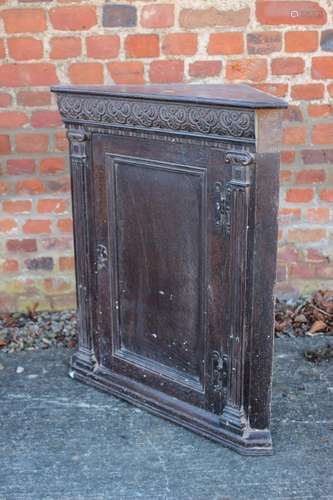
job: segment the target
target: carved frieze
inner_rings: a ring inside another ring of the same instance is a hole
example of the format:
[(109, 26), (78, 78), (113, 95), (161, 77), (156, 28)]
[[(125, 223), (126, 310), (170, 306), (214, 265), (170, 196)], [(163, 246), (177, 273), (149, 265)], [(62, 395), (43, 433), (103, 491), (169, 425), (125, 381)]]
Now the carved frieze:
[(165, 102), (116, 98), (99, 96), (64, 95), (60, 94), (58, 98), (58, 104), (61, 115), (66, 122), (92, 122), (103, 125), (134, 127), (141, 127), (145, 129), (156, 129), (207, 135), (223, 136), (244, 139), (255, 139), (254, 115), (253, 111), (221, 108), (211, 106), (178, 104)]

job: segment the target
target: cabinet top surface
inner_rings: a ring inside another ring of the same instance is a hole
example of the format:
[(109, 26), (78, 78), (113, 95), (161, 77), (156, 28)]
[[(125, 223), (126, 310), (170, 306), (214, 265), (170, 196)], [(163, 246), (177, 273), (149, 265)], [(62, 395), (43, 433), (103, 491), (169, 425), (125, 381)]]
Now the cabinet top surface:
[(174, 84), (150, 85), (134, 85), (90, 86), (60, 85), (52, 87), (51, 90), (57, 93), (118, 97), (127, 97), (140, 99), (163, 100), (179, 102), (188, 102), (250, 108), (254, 109), (267, 108), (283, 108), (287, 107), (287, 103), (283, 100), (251, 87), (243, 84)]

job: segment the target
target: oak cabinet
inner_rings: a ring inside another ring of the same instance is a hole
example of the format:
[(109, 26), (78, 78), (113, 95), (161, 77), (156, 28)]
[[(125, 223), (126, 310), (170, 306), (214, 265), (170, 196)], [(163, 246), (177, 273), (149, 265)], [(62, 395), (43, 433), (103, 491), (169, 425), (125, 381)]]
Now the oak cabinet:
[(272, 450), (270, 431), (271, 372), (273, 339), (273, 287), (275, 276), (278, 194), (279, 144), (283, 101), (246, 86), (238, 85), (149, 85), (145, 86), (79, 87), (55, 86), (60, 113), (69, 131), (79, 325), (79, 347), (72, 359), (72, 372), (76, 378), (127, 400), (245, 454), (268, 454)]

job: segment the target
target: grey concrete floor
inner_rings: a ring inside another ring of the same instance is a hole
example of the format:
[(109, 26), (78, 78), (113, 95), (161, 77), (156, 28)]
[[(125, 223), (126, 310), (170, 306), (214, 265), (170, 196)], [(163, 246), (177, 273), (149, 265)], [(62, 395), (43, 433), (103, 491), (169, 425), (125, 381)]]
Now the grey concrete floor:
[[(166, 500), (311, 499), (333, 499), (333, 417), (332, 413), (333, 379), (333, 362), (324, 362), (316, 366), (304, 360), (303, 351), (306, 346), (325, 344), (327, 339), (283, 339), (276, 340), (272, 429), (275, 448), (273, 457), (243, 457), (212, 442), (117, 399), (70, 379), (67, 375), (70, 350), (56, 349), (34, 353), (0, 354), (1, 405), (0, 500), (96, 500), (123, 499)], [(25, 369), (21, 374), (16, 373), (18, 365)]]

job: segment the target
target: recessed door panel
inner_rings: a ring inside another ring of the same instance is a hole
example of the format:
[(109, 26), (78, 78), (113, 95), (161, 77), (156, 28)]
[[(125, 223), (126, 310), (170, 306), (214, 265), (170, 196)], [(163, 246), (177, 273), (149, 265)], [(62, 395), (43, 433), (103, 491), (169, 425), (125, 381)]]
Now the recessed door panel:
[(108, 187), (113, 191), (108, 197), (112, 202), (110, 208), (116, 216), (113, 220), (116, 227), (110, 227), (110, 233), (116, 237), (116, 250), (115, 269), (118, 281), (118, 325), (115, 342), (115, 352), (129, 360), (141, 362), (147, 366), (180, 380), (180, 378), (200, 380), (204, 358), (204, 293), (206, 240), (205, 235), (205, 170), (160, 162), (107, 155), (106, 160), (109, 178)]

